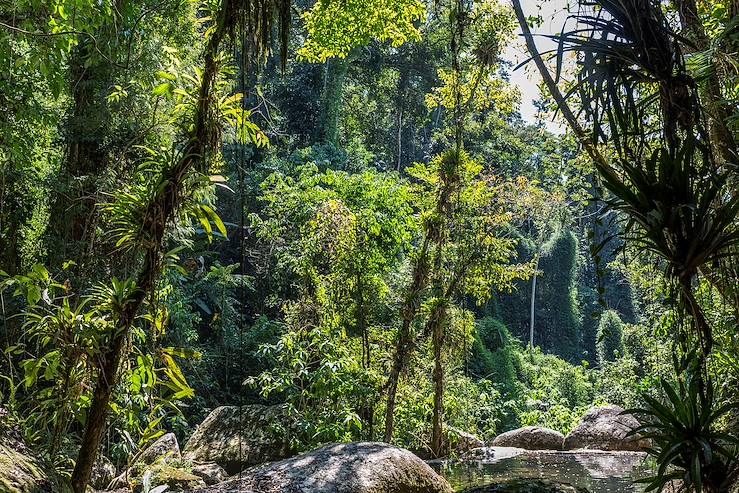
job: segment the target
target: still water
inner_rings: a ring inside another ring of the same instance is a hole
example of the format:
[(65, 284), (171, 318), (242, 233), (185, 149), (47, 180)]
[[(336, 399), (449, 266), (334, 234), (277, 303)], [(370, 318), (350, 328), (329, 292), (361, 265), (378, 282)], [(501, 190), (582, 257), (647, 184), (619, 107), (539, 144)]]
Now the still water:
[(484, 461), (447, 462), (431, 464), (437, 471), (449, 481), (456, 491), (463, 491), (469, 488), (518, 480), (540, 480), (557, 483), (569, 484), (578, 488), (583, 488), (590, 493), (643, 493), (644, 485), (634, 484), (634, 480), (649, 476), (652, 471), (643, 454), (623, 452), (580, 451), (564, 452), (542, 451), (527, 451), (516, 455)]

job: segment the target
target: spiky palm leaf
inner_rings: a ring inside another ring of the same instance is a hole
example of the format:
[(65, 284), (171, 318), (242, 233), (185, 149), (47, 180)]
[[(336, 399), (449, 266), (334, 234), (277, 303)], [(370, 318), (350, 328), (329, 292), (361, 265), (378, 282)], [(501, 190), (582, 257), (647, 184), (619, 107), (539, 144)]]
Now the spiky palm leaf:
[(660, 400), (648, 395), (643, 396), (647, 406), (643, 409), (633, 409), (625, 412), (637, 415), (642, 424), (629, 433), (651, 440), (652, 444), (647, 453), (655, 458), (658, 466), (655, 475), (638, 481), (647, 484), (646, 491), (661, 491), (673, 481), (680, 480), (684, 491), (707, 492), (725, 491), (731, 480), (730, 472), (737, 462), (736, 451), (739, 441), (736, 437), (716, 430), (716, 423), (731, 411), (737, 408), (737, 404), (720, 404), (715, 400), (711, 380), (703, 381), (699, 375), (699, 370), (694, 364), (692, 371), (687, 372), (684, 380), (680, 379), (673, 384), (662, 380), (661, 386), (666, 399)]

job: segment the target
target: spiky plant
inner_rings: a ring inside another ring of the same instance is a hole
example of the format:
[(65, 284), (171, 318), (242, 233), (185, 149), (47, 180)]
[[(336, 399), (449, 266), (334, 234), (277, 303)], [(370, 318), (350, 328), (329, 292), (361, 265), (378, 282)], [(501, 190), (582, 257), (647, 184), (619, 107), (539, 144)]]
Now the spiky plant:
[(674, 481), (679, 481), (681, 491), (701, 493), (717, 493), (727, 491), (734, 478), (733, 471), (737, 463), (737, 448), (739, 441), (735, 436), (717, 430), (717, 423), (738, 406), (731, 403), (721, 405), (714, 397), (713, 382), (702, 378), (698, 362), (693, 356), (686, 372), (673, 383), (662, 381), (660, 385), (665, 397), (661, 400), (648, 395), (643, 396), (646, 404), (645, 408), (629, 410), (628, 412), (637, 415), (642, 425), (629, 433), (651, 440), (652, 445), (646, 452), (655, 458), (658, 466), (654, 475), (639, 481), (647, 485), (646, 491), (662, 491)]
[(639, 246), (655, 253), (664, 261), (666, 275), (674, 290), (677, 307), (688, 315), (689, 327), (698, 335), (705, 359), (710, 354), (713, 343), (712, 330), (694, 294), (693, 284), (697, 275), (736, 252), (739, 236), (735, 220), (739, 204), (729, 179), (735, 167), (727, 165), (718, 166), (710, 145), (697, 85), (686, 69), (681, 36), (673, 29), (658, 0), (582, 0), (577, 15), (577, 28), (558, 35), (557, 70), (562, 70), (564, 55), (576, 52), (580, 71), (565, 97), (579, 96), (582, 113), (592, 122), (592, 143), (611, 143), (615, 152), (614, 160), (595, 159), (595, 163), (606, 187), (611, 193), (610, 206), (624, 214), (626, 236)]

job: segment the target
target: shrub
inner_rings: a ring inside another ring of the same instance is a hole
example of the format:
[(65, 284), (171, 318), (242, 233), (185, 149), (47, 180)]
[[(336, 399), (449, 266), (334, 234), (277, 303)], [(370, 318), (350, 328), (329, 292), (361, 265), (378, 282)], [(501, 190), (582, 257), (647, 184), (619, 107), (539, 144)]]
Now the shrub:
[(615, 361), (619, 356), (623, 354), (623, 324), (617, 312), (613, 310), (607, 310), (602, 313), (598, 329), (598, 337), (596, 345), (599, 363), (601, 367), (605, 366), (607, 363)]
[(490, 380), (501, 387), (504, 392), (509, 393), (514, 390), (517, 377), (514, 361), (513, 348), (512, 343), (513, 339), (506, 325), (496, 318), (486, 317), (476, 321), (476, 332), (471, 354), (469, 372), (474, 377)]

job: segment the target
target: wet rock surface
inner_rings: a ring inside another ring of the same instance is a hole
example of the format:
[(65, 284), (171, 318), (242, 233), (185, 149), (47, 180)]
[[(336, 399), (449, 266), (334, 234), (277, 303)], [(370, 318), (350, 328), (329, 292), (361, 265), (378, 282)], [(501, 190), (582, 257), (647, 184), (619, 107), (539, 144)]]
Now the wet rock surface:
[(459, 458), (463, 461), (487, 463), (494, 462), (504, 459), (514, 457), (528, 452), (522, 448), (512, 447), (495, 446), (491, 447), (482, 447), (470, 450)]
[(483, 441), (474, 435), (452, 426), (445, 425), (446, 437), (446, 453), (448, 454), (452, 453), (459, 454), (467, 452), (473, 449), (479, 448), (485, 445)]
[[(590, 493), (640, 493), (644, 491), (643, 485), (634, 484), (634, 480), (652, 475), (651, 465), (646, 461), (646, 454), (638, 452), (612, 452), (592, 450), (560, 451), (531, 451), (493, 447), (489, 447), (476, 452), (486, 452), (487, 460), (454, 461), (433, 465), (450, 483), (456, 491), (499, 491), (497, 490), (471, 490), (475, 488), (488, 487), (506, 484), (535, 484), (542, 481), (557, 486), (563, 485), (583, 489)], [(554, 488), (553, 492), (557, 493), (561, 491)]]
[(514, 480), (503, 483), (495, 484), (463, 490), (463, 493), (590, 493), (585, 489), (576, 487), (571, 485), (551, 482), (547, 481)]

